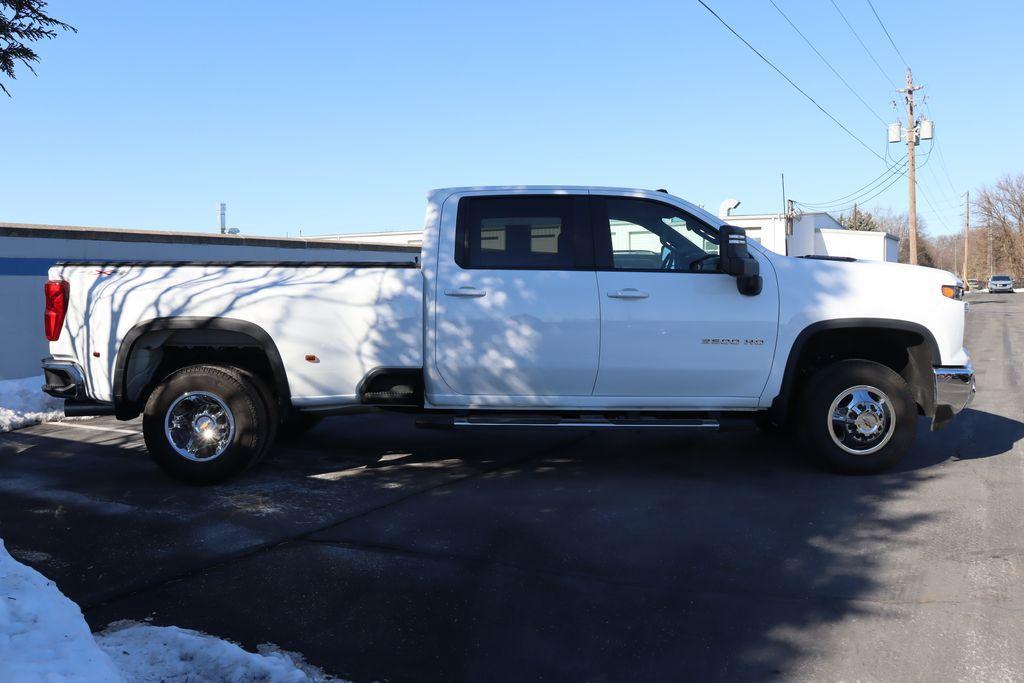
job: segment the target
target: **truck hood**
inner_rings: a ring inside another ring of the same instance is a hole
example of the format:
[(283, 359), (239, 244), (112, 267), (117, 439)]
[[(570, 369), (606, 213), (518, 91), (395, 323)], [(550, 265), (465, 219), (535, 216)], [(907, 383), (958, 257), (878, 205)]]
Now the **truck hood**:
[(907, 287), (941, 295), (941, 286), (957, 284), (957, 276), (951, 272), (929, 267), (899, 263), (859, 260), (848, 261), (808, 258), (795, 258), (785, 257), (787, 261), (794, 263), (797, 270), (804, 272), (805, 276), (823, 283), (831, 281), (839, 282), (843, 281), (873, 290), (880, 285), (885, 288), (892, 288), (894, 294), (905, 292)]

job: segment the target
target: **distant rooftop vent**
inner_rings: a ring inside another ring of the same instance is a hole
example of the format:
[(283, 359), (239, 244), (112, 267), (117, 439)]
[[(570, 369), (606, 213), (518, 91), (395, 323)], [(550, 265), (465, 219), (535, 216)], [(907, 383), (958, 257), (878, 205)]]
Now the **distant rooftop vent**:
[(718, 214), (719, 218), (725, 218), (729, 216), (731, 211), (741, 205), (741, 201), (734, 198), (728, 198), (721, 203)]

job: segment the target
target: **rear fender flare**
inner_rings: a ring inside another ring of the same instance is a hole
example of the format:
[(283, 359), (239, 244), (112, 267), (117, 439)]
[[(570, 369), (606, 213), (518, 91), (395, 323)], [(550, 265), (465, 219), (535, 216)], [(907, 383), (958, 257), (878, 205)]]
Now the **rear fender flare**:
[(121, 419), (129, 419), (141, 413), (141, 407), (134, 401), (127, 399), (127, 372), (132, 352), (137, 341), (146, 334), (156, 332), (186, 330), (220, 330), (241, 333), (253, 339), (265, 354), (272, 373), (273, 386), (280, 408), (285, 411), (290, 410), (291, 400), (286, 370), (276, 345), (268, 333), (257, 324), (233, 318), (180, 316), (149, 319), (132, 327), (125, 336), (118, 350), (114, 366), (112, 393), (116, 416)]

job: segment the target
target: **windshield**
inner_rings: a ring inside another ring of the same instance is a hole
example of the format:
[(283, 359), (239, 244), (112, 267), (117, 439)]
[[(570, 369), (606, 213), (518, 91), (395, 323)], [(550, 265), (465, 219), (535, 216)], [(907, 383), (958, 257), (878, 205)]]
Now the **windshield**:
[(994, 281), (1009, 281), (1011, 280), (1010, 276), (1006, 275), (995, 275), (990, 278)]

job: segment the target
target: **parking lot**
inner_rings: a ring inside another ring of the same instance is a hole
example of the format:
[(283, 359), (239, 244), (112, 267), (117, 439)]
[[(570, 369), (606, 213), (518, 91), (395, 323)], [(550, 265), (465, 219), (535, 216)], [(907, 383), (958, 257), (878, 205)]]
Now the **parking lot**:
[(979, 377), (976, 402), (947, 429), (932, 434), (922, 419), (915, 448), (895, 473), (845, 478), (817, 471), (784, 440), (755, 432), (718, 435), (545, 432), (457, 432), (415, 429), (412, 416), (381, 414), (329, 419), (302, 440), (280, 446), (267, 464), (225, 486), (189, 487), (164, 479), (145, 455), (138, 424), (105, 419), (38, 426), (0, 436), (0, 534), (15, 557), (43, 572), (82, 607), (93, 629), (125, 617), (197, 629), (254, 647), (267, 641), (298, 652), (331, 673), (356, 680), (569, 678), (599, 680), (689, 678), (718, 679), (1009, 679), (1024, 668), (1024, 635), (1017, 626), (1024, 604), (1021, 353), (1024, 349), (1024, 296), (971, 295), (967, 339)]

